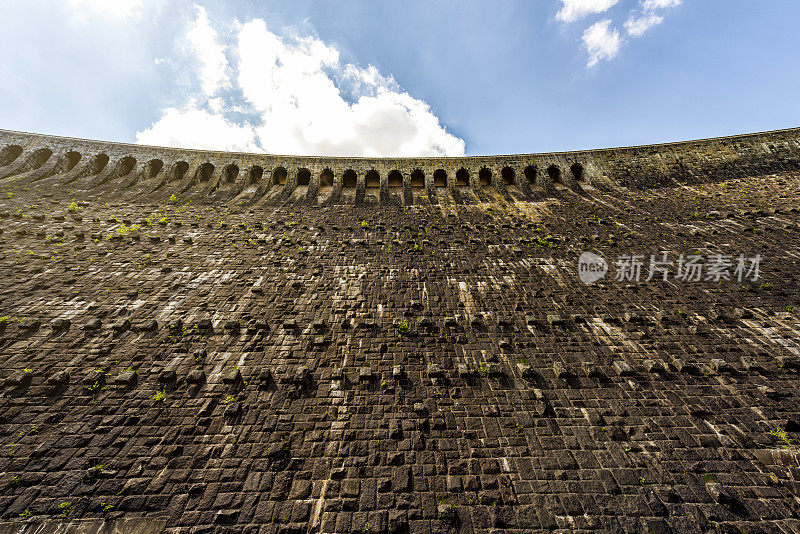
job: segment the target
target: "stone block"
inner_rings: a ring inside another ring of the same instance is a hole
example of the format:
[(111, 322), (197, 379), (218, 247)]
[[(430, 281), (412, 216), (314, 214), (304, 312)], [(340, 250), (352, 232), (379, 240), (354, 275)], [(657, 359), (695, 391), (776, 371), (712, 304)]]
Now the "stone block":
[(431, 363), (427, 365), (426, 372), (427, 376), (434, 378), (443, 377), (444, 374), (441, 368), (438, 364)]
[(633, 376), (634, 372), (631, 366), (627, 362), (623, 361), (615, 361), (612, 365), (615, 372), (620, 376)]
[(729, 363), (724, 360), (720, 359), (712, 359), (710, 363), (711, 367), (715, 372), (720, 373), (731, 373), (735, 371), (735, 369)]
[(643, 365), (647, 372), (652, 373), (661, 373), (665, 372), (664, 367), (661, 362), (656, 360), (648, 359), (643, 362)]
[(241, 379), (241, 373), (238, 367), (234, 367), (226, 370), (222, 372), (222, 379), (223, 383), (230, 385), (231, 384), (238, 383)]
[(554, 373), (557, 378), (562, 380), (568, 378), (571, 374), (567, 368), (560, 362), (554, 362), (553, 367)]
[(115, 377), (114, 382), (115, 385), (123, 387), (130, 387), (136, 384), (138, 378), (138, 374), (134, 371), (124, 371)]

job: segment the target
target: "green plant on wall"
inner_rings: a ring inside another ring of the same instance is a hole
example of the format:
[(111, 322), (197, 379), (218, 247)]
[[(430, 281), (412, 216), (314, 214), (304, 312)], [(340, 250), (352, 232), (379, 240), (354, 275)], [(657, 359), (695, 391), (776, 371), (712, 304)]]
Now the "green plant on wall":
[(401, 337), (410, 333), (410, 325), (408, 321), (404, 320), (397, 324), (398, 335)]
[(770, 435), (778, 439), (779, 442), (783, 448), (787, 448), (791, 447), (794, 441), (785, 430), (780, 429), (776, 429), (769, 432)]

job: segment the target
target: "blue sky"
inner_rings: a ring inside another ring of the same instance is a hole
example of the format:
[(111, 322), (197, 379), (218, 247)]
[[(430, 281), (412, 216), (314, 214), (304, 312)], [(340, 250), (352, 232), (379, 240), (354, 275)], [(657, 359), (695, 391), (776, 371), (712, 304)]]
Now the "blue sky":
[(0, 20), (0, 128), (82, 137), (173, 146), (282, 153), (381, 156), (503, 154), (623, 146), (800, 126), (800, 31), (800, 2), (793, 0), (507, 0), (492, 2), (438, 0), (391, 2), (368, 0), (298, 0), (278, 2), (195, 0), (4, 0), (4, 15)]

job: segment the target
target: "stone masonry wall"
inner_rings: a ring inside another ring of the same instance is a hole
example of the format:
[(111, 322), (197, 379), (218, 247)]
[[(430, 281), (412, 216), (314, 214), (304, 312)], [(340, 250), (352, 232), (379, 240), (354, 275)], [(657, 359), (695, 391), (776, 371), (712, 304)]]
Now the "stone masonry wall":
[[(0, 130), (0, 177), (16, 173), (20, 181), (31, 182), (59, 174), (65, 184), (91, 177), (96, 178), (85, 185), (93, 187), (106, 184), (118, 189), (134, 188), (149, 194), (165, 193), (215, 200), (238, 197), (253, 202), (281, 202), (290, 198), (303, 199), (312, 204), (360, 203), (373, 198), (380, 202), (406, 205), (444, 202), (469, 203), (491, 200), (483, 186), (491, 186), (492, 193), (508, 199), (538, 199), (553, 193), (556, 183), (575, 189), (582, 182), (598, 188), (629, 187), (638, 188), (719, 179), (730, 176), (767, 173), (800, 168), (800, 129), (786, 130), (714, 139), (628, 148), (581, 151), (547, 154), (453, 158), (349, 158), (293, 157), (173, 149), (37, 135)], [(353, 184), (343, 183), (346, 171), (354, 172)], [(297, 186), (305, 170), (307, 183)], [(397, 180), (390, 185), (391, 172), (397, 173)], [(376, 172), (375, 180), (369, 180), (369, 171)], [(435, 180), (437, 170), (444, 178)], [(413, 172), (420, 173), (415, 182)]]
[[(462, 533), (603, 532), (797, 532), (800, 528), (800, 268), (800, 171), (797, 167), (798, 129), (736, 138), (658, 146), (545, 155), (421, 160), (298, 158), (161, 149), (3, 132), (0, 151), (0, 532)], [(728, 256), (733, 264), (726, 278), (647, 280), (649, 259)], [(577, 259), (586, 250), (606, 258), (611, 267), (606, 278), (588, 286), (578, 279)], [(644, 263), (642, 279), (616, 279), (619, 255), (640, 255)], [(739, 255), (762, 258), (759, 278), (738, 279), (732, 270)], [(469, 174), (468, 186), (437, 185), (433, 175), (440, 167), (451, 179), (462, 166)], [(286, 185), (270, 186), (276, 165), (286, 169)], [(389, 172), (398, 169), (406, 187), (389, 187)], [(561, 168), (560, 182), (543, 180), (552, 164)], [(516, 181), (529, 165), (538, 169), (533, 181)], [(576, 161), (585, 169), (581, 181), (568, 179)], [(367, 172), (378, 170), (379, 187), (367, 187)], [(478, 183), (483, 165), (493, 174), (487, 187)], [(347, 169), (357, 172), (356, 186), (343, 186)], [(424, 173), (424, 187), (411, 185), (417, 167)], [(507, 185), (502, 178), (506, 165), (515, 173)]]

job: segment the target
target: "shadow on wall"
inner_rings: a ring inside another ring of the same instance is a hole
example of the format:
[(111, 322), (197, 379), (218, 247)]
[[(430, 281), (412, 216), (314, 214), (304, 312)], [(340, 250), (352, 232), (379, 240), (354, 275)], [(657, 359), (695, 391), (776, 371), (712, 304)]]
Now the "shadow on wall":
[(515, 175), (513, 170), (509, 167), (504, 167), (501, 172), (501, 177), (504, 185), (509, 186), (514, 185), (514, 181)]
[(320, 176), (319, 185), (321, 189), (326, 188), (333, 188), (334, 176), (333, 172), (329, 169), (325, 169)]
[(257, 165), (250, 168), (249, 173), (248, 181), (248, 185), (252, 185), (261, 182), (264, 172), (263, 167)]
[(549, 176), (553, 183), (561, 184), (563, 185), (561, 177), (561, 172), (559, 167), (555, 165), (550, 165), (547, 170)]
[(354, 170), (348, 170), (343, 174), (342, 181), (342, 188), (356, 188), (357, 184), (357, 176)]
[(534, 185), (536, 182), (537, 174), (537, 170), (535, 166), (530, 165), (524, 168), (524, 174), (529, 184)]
[(577, 182), (585, 182), (585, 172), (583, 166), (579, 163), (574, 163), (570, 168), (572, 173), (574, 177)]
[(411, 177), (411, 188), (423, 188), (425, 185), (425, 179), (424, 174), (421, 170), (417, 169), (412, 172)]
[(277, 186), (285, 186), (288, 175), (287, 170), (283, 167), (277, 167), (273, 172), (273, 184)]
[(64, 162), (60, 172), (65, 173), (70, 171), (74, 169), (78, 164), (82, 158), (81, 154), (75, 151), (70, 151), (65, 154), (64, 158)]
[(456, 180), (456, 186), (461, 187), (469, 186), (469, 174), (467, 170), (462, 168), (457, 171), (455, 176)]
[(215, 166), (210, 163), (204, 163), (197, 169), (196, 174), (196, 180), (199, 182), (208, 182), (212, 177), (214, 172)]
[(238, 176), (240, 171), (239, 167), (235, 164), (231, 164), (226, 166), (223, 170), (223, 182), (226, 184), (230, 184), (234, 182)]
[(189, 164), (184, 161), (179, 161), (173, 165), (170, 174), (169, 181), (173, 182), (178, 181), (183, 179), (189, 169)]
[(446, 172), (442, 169), (438, 169), (433, 173), (434, 186), (438, 188), (439, 187), (447, 187), (447, 176)]
[(487, 187), (491, 186), (492, 173), (488, 168), (484, 167), (479, 172), (479, 182), (481, 187)]
[(365, 177), (365, 186), (368, 188), (380, 188), (380, 178), (379, 173), (375, 170), (370, 170)]
[(154, 178), (160, 173), (163, 168), (163, 161), (159, 159), (150, 159), (145, 165), (144, 171), (142, 177), (146, 180)]
[(40, 168), (43, 165), (49, 160), (53, 153), (50, 149), (44, 148), (36, 150), (31, 156), (30, 161), (30, 166), (31, 170), (35, 170)]
[(22, 154), (23, 150), (22, 146), (16, 145), (10, 145), (3, 148), (0, 152), (0, 167), (8, 165), (12, 163)]
[(403, 179), (402, 175), (398, 170), (394, 170), (389, 173), (388, 178), (388, 186), (394, 188), (401, 188), (403, 185)]
[(300, 168), (297, 173), (297, 186), (306, 186), (310, 185), (311, 176), (311, 172), (305, 168)]

